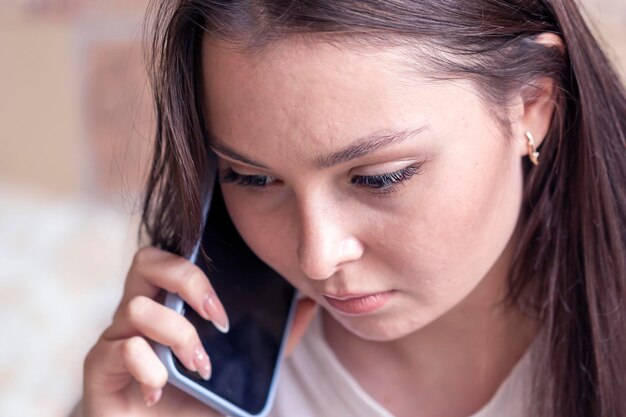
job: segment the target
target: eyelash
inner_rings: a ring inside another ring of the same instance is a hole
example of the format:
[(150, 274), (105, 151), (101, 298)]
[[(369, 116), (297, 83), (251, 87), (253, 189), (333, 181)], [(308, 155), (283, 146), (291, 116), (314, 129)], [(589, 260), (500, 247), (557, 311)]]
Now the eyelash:
[(395, 192), (398, 186), (411, 178), (415, 175), (419, 175), (422, 171), (422, 167), (425, 161), (423, 161), (390, 173), (368, 176), (355, 176), (351, 178), (351, 185), (356, 186), (363, 186), (371, 189), (369, 192), (382, 196)]
[[(385, 196), (396, 191), (398, 186), (412, 177), (421, 173), (423, 164), (427, 161), (423, 161), (394, 172), (369, 176), (354, 175), (350, 180), (350, 186), (362, 186), (370, 189), (369, 192), (381, 196)], [(271, 176), (249, 175), (242, 175), (237, 173), (231, 168), (226, 168), (220, 177), (220, 182), (225, 183), (233, 183), (240, 186), (249, 187), (266, 188), (268, 183), (272, 178)]]

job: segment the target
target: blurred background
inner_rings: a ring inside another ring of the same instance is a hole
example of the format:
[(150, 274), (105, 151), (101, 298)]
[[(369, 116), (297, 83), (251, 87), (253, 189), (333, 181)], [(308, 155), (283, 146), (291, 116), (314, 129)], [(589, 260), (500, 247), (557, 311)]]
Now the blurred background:
[[(148, 0), (0, 0), (0, 336), (0, 416), (66, 416), (81, 394), (82, 362), (86, 353), (109, 322), (121, 293), (126, 272), (136, 248), (141, 187), (150, 153), (152, 126), (151, 98), (142, 61), (142, 20)], [(626, 76), (626, 0), (581, 0), (589, 19), (619, 71)]]

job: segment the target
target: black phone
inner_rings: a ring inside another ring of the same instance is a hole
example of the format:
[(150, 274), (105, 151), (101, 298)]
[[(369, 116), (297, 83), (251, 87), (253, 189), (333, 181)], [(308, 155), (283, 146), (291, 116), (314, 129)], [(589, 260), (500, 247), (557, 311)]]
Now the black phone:
[[(213, 185), (204, 209), (204, 228), (201, 239), (196, 245), (190, 260), (198, 265), (209, 278), (229, 317), (230, 329), (226, 334), (219, 332), (214, 326), (199, 315), (176, 294), (167, 294), (165, 305), (184, 315), (195, 327), (212, 363), (212, 375), (210, 380), (204, 381), (197, 373), (187, 370), (167, 346), (157, 345), (156, 351), (168, 370), (170, 383), (224, 414), (235, 417), (263, 416), (270, 410), (276, 389), (281, 360), (295, 309), (296, 291), (284, 278), (258, 258), (245, 243), (234, 226), (226, 209), (218, 181), (213, 181)], [(209, 258), (208, 263), (203, 253)]]

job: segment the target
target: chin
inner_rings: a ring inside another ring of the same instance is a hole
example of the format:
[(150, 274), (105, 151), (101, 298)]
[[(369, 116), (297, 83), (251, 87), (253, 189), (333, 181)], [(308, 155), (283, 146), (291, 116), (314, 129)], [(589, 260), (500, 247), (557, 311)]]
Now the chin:
[(403, 319), (393, 315), (380, 315), (376, 314), (363, 316), (345, 316), (329, 312), (331, 316), (347, 330), (362, 339), (371, 341), (382, 342), (389, 342), (397, 340), (409, 335), (426, 326), (427, 322), (418, 322), (414, 319)]

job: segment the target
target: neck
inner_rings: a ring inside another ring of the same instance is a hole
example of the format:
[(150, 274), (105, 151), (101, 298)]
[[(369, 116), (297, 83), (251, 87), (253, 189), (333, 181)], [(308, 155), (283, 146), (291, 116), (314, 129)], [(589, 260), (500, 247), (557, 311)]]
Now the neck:
[[(470, 295), (446, 314), (419, 330), (402, 338), (389, 342), (373, 342), (362, 339), (349, 332), (329, 314), (324, 312), (323, 320), (325, 337), (336, 356), (367, 392), (397, 416), (410, 415), (428, 416), (443, 415), (452, 417), (471, 415), (487, 403), (529, 346), (536, 332), (536, 324), (512, 307), (506, 307), (502, 302), (506, 294), (508, 269), (513, 249), (510, 242), (503, 255)], [(401, 398), (401, 391), (405, 391), (406, 398)], [(398, 391), (398, 387), (412, 388)]]

